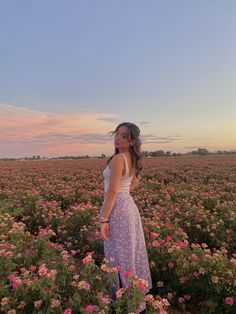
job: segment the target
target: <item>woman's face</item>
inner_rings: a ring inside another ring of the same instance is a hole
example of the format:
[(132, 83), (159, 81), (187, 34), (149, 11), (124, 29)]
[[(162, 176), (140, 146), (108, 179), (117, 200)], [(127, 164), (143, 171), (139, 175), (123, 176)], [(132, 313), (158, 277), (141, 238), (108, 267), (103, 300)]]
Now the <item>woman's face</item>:
[(115, 147), (123, 151), (124, 150), (129, 150), (131, 143), (128, 136), (128, 128), (125, 126), (120, 126), (119, 128), (114, 135), (114, 143)]

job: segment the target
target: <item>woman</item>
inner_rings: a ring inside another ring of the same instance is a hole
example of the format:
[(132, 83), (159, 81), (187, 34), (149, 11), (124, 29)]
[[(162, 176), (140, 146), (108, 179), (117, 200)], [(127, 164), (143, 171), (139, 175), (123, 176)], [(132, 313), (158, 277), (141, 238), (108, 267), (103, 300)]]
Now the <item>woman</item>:
[[(104, 241), (104, 251), (106, 259), (113, 258), (114, 264), (121, 266), (116, 279), (111, 288), (111, 298), (116, 301), (116, 291), (122, 287), (127, 288), (130, 282), (125, 274), (130, 270), (146, 281), (147, 285), (146, 294), (152, 287), (152, 283), (146, 246), (141, 219), (138, 209), (130, 193), (133, 189), (137, 187), (140, 177), (140, 172), (142, 168), (141, 162), (142, 158), (141, 153), (141, 143), (139, 138), (140, 130), (134, 123), (123, 122), (116, 127), (115, 131), (111, 132), (114, 136), (115, 152), (113, 156), (108, 160), (107, 167), (103, 170), (104, 182), (104, 198), (103, 205), (100, 211), (100, 229), (102, 237)], [(138, 310), (145, 314), (146, 303), (143, 301)]]

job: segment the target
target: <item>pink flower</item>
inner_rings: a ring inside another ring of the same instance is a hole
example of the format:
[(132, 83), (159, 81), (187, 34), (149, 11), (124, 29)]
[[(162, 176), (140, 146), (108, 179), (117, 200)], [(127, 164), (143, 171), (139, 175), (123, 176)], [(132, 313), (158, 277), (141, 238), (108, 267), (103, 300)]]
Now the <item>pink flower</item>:
[(57, 308), (60, 304), (61, 303), (60, 300), (54, 299), (52, 299), (51, 302), (51, 307), (53, 308)]
[(61, 253), (62, 258), (66, 260), (69, 259), (69, 255), (67, 251), (65, 250), (64, 249)]
[(175, 267), (174, 266), (174, 264), (173, 263), (169, 261), (168, 263), (168, 267), (171, 268)]
[(0, 247), (4, 247), (14, 249), (16, 246), (12, 244), (8, 243), (2, 243), (1, 242)]
[(193, 273), (194, 277), (196, 277), (200, 276), (200, 273), (198, 271), (194, 271)]
[(30, 269), (32, 271), (34, 271), (38, 268), (36, 266), (32, 265), (31, 264)]
[(145, 301), (150, 302), (154, 301), (154, 299), (153, 295), (149, 294), (147, 294), (145, 298)]
[(76, 280), (77, 280), (81, 277), (79, 276), (81, 275), (77, 274), (72, 277)]
[(41, 236), (52, 236), (56, 235), (55, 232), (48, 227), (44, 228), (40, 228), (39, 231), (39, 233), (37, 233)]
[(69, 308), (65, 309), (66, 310), (62, 313), (65, 314), (71, 314), (72, 312), (73, 311)]
[(12, 285), (13, 288), (17, 288), (22, 284), (22, 280), (18, 277), (16, 277), (13, 282)]
[(85, 312), (87, 312), (91, 313), (97, 310), (99, 308), (95, 305), (88, 305), (84, 308)]
[(152, 232), (150, 232), (150, 237), (153, 239), (157, 238), (159, 234)]
[(133, 270), (131, 269), (129, 269), (129, 270), (125, 272), (124, 276), (126, 277), (124, 278), (129, 278), (129, 276), (133, 274)]
[(146, 291), (146, 285), (145, 285), (141, 283), (139, 285), (139, 289), (143, 291)]
[(191, 254), (191, 258), (195, 261), (198, 261), (199, 259), (199, 257), (195, 254)]
[(152, 244), (153, 247), (160, 247), (160, 245), (159, 241), (153, 241)]
[(169, 241), (173, 241), (173, 238), (171, 236), (167, 236), (166, 239)]
[(46, 264), (41, 264), (43, 265), (40, 265), (38, 272), (39, 276), (42, 276), (46, 274), (48, 270), (46, 266), (44, 265)]
[(184, 246), (183, 245), (183, 241), (179, 240), (177, 242), (177, 246), (180, 247)]
[(83, 259), (82, 260), (83, 264), (87, 264), (86, 265), (90, 263), (92, 259), (92, 258), (91, 254), (89, 254)]
[(83, 280), (78, 283), (78, 288), (83, 288), (81, 289), (89, 290), (90, 289), (90, 285), (87, 281)]
[(42, 301), (43, 300), (36, 300), (38, 301), (34, 301), (34, 307), (38, 309), (41, 307)]
[(125, 290), (124, 288), (121, 288), (116, 291), (116, 296), (117, 298), (121, 298)]
[(6, 258), (7, 257), (11, 257), (15, 255), (11, 252), (9, 251), (5, 253)]
[(185, 294), (184, 297), (184, 299), (189, 300), (190, 299), (190, 295), (189, 294)]
[(15, 280), (16, 276), (13, 272), (12, 274), (8, 275), (7, 279), (8, 278), (10, 280)]
[(103, 296), (101, 298), (102, 303), (107, 304), (109, 303), (109, 296), (107, 295)]
[(50, 278), (55, 278), (57, 273), (57, 270), (53, 269), (51, 270), (47, 273), (47, 277)]
[(234, 303), (233, 297), (226, 297), (225, 299), (225, 303), (229, 305), (233, 305)]

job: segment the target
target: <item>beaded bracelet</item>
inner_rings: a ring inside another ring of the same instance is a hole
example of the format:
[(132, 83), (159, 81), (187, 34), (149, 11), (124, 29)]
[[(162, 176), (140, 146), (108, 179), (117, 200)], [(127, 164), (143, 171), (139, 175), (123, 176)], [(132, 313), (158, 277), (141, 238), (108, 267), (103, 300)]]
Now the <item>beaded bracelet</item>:
[(105, 223), (109, 222), (109, 219), (107, 218), (100, 217), (100, 223)]

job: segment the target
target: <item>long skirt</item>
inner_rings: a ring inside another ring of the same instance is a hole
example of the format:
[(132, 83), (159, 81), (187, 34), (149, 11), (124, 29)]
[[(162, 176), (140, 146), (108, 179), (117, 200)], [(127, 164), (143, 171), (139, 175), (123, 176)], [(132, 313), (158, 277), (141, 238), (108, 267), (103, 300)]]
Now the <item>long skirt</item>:
[[(122, 192), (118, 192), (109, 219), (110, 232), (108, 236), (109, 240), (104, 240), (104, 254), (106, 259), (114, 258), (112, 266), (119, 265), (119, 270), (116, 278), (111, 287), (111, 295), (114, 300), (116, 299), (116, 291), (121, 287), (126, 288), (130, 285), (129, 278), (128, 280), (126, 271), (131, 271), (138, 276), (138, 277), (147, 281), (147, 288), (145, 292), (147, 294), (152, 287), (152, 282), (146, 245), (141, 219), (139, 211), (132, 197), (129, 193)], [(103, 205), (100, 210), (100, 216), (102, 215), (103, 209)], [(145, 309), (145, 305), (138, 310), (141, 310)]]

